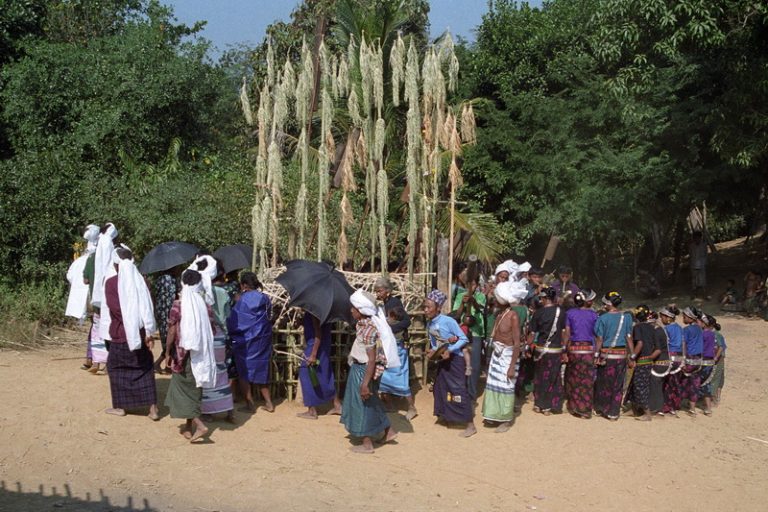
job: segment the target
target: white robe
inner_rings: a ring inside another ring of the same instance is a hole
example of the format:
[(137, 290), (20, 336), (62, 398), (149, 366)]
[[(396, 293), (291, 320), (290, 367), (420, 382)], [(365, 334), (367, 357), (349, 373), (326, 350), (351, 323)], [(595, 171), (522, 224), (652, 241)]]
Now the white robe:
[(181, 347), (190, 352), (191, 369), (198, 387), (211, 388), (216, 385), (216, 363), (213, 345), (214, 339), (207, 306), (202, 294), (204, 287), (200, 283), (196, 286), (183, 285), (181, 295), (181, 315), (179, 336)]
[(83, 273), (89, 254), (86, 253), (76, 259), (70, 266), (67, 272), (67, 279), (70, 284), (70, 290), (66, 308), (65, 315), (71, 317), (82, 320), (86, 317), (89, 287), (84, 281)]

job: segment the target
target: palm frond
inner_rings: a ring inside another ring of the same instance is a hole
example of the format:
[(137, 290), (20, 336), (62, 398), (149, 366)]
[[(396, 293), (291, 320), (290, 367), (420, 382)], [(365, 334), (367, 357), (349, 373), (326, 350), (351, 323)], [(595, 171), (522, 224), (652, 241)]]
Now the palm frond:
[[(454, 215), (455, 221), (456, 238), (462, 242), (458, 244), (456, 257), (466, 260), (472, 254), (476, 255), (480, 261), (490, 264), (497, 260), (503, 250), (499, 235), (501, 228), (493, 214), (455, 211)], [(450, 227), (450, 208), (438, 208), (439, 214), (437, 221), (437, 230), (445, 237), (449, 237)]]

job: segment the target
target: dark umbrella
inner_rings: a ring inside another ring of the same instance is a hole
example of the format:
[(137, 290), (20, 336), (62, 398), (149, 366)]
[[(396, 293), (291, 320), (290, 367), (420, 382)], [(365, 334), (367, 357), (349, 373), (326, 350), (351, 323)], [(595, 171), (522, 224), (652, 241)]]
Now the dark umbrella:
[(213, 257), (217, 259), (221, 262), (224, 272), (228, 273), (233, 271), (251, 267), (253, 250), (251, 246), (242, 244), (223, 246), (213, 253)]
[(354, 291), (347, 281), (343, 274), (327, 263), (302, 260), (293, 260), (286, 263), (286, 271), (276, 278), (277, 282), (283, 286), (289, 294), (291, 299), (287, 307), (301, 307), (317, 318), (322, 323), (338, 320), (352, 323), (350, 296)]
[(192, 260), (199, 249), (194, 245), (187, 243), (174, 241), (159, 244), (147, 253), (138, 268), (143, 275), (170, 269), (176, 266), (183, 264)]

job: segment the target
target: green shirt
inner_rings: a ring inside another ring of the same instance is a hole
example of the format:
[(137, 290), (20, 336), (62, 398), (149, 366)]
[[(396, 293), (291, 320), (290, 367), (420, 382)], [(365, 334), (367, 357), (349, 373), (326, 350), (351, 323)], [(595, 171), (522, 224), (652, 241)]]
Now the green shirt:
[[(483, 311), (486, 303), (486, 298), (484, 294), (480, 292), (474, 292), (474, 300), (480, 305), (480, 309), (474, 306), (465, 306), (464, 314), (470, 313), (474, 320), (474, 325), (469, 329), (473, 336), (481, 337), (485, 337), (486, 333)], [(453, 307), (453, 311), (457, 311), (462, 304), (462, 299), (467, 293), (467, 291), (459, 291), (454, 301)]]
[(92, 297), (95, 277), (95, 251), (88, 256), (85, 264), (83, 272), (83, 278), (88, 280), (89, 292), (89, 297)]

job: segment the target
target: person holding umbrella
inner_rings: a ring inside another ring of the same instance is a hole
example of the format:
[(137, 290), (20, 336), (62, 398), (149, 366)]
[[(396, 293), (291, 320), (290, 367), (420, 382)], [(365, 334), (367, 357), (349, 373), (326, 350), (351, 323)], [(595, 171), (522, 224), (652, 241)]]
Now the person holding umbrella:
[(332, 346), (331, 322), (322, 324), (317, 318), (310, 313), (305, 311), (303, 320), (304, 334), (306, 341), (306, 347), (304, 353), (304, 361), (299, 370), (299, 377), (304, 405), (307, 406), (307, 411), (296, 415), (305, 419), (318, 419), (317, 406), (333, 401), (334, 406), (328, 414), (333, 415), (340, 415), (342, 410), (341, 403), (336, 392), (334, 374), (330, 357)]
[(399, 366), (396, 341), (383, 313), (376, 307), (376, 298), (363, 290), (358, 290), (350, 297), (352, 317), (356, 320), (356, 336), (348, 357), (350, 369), (347, 381), (341, 421), (352, 437), (362, 438), (362, 444), (351, 448), (352, 452), (369, 454), (374, 452), (372, 436), (381, 432), (385, 433), (382, 442), (387, 443), (396, 439), (397, 432), (391, 424), (384, 410), (383, 405), (378, 395), (378, 381), (386, 366), (394, 367)]
[(272, 325), (270, 320), (272, 306), (269, 297), (261, 292), (262, 286), (254, 272), (243, 272), (240, 277), (241, 295), (233, 307), (227, 321), (228, 332), (232, 340), (232, 350), (237, 370), (239, 385), (250, 412), (256, 412), (252, 392), (252, 384), (258, 385), (260, 393), (265, 402), (265, 411), (275, 412), (268, 384), (270, 363), (272, 352)]

